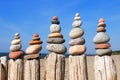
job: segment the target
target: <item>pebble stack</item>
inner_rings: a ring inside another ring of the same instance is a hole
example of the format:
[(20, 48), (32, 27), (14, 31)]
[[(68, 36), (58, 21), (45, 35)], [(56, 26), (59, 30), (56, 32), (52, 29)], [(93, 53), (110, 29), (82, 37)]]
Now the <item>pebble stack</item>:
[(48, 45), (46, 47), (47, 50), (51, 52), (53, 52), (57, 54), (64, 54), (66, 52), (66, 48), (62, 43), (66, 42), (65, 41), (63, 38), (63, 35), (59, 32), (61, 32), (61, 28), (59, 24), (61, 23), (58, 21), (58, 17), (56, 16), (54, 16), (51, 22), (53, 24), (50, 26), (50, 30), (51, 34), (48, 35), (48, 37), (47, 41)]
[(74, 55), (79, 55), (84, 54), (85, 50), (86, 52), (86, 47), (84, 45), (85, 43), (85, 39), (82, 37), (84, 33), (83, 29), (80, 27), (82, 24), (82, 22), (80, 18), (80, 14), (78, 13), (75, 14), (74, 22), (72, 24), (73, 28), (70, 32), (69, 35), (72, 40), (68, 42), (70, 43), (68, 44), (72, 47), (69, 48), (69, 54)]
[(106, 33), (106, 28), (105, 30), (106, 24), (104, 23), (104, 19), (102, 18), (100, 18), (98, 25), (97, 31), (97, 35), (94, 37), (93, 42), (97, 45), (95, 46), (96, 52), (96, 54), (100, 56), (107, 55), (111, 55), (112, 54), (112, 50), (108, 47), (112, 46), (108, 43), (110, 39), (110, 38)]
[(29, 46), (30, 45), (26, 50), (26, 54), (28, 55), (24, 56), (24, 59), (28, 60), (29, 59), (39, 59), (39, 52), (41, 51), (42, 47), (43, 46), (39, 45), (43, 43), (40, 39), (38, 34), (34, 34), (32, 39), (33, 40), (29, 42)]
[(21, 40), (19, 35), (21, 34), (17, 33), (16, 32), (14, 39), (11, 43), (10, 50), (11, 52), (9, 54), (9, 58), (13, 59), (17, 59), (22, 57), (24, 55), (24, 51), (21, 50), (22, 46), (21, 44)]

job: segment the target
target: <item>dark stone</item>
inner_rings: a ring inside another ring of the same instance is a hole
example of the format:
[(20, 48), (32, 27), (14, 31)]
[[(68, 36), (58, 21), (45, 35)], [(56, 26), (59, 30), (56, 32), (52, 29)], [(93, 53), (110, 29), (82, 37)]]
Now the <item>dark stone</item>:
[(61, 23), (57, 20), (52, 20), (51, 23), (54, 24), (59, 24)]

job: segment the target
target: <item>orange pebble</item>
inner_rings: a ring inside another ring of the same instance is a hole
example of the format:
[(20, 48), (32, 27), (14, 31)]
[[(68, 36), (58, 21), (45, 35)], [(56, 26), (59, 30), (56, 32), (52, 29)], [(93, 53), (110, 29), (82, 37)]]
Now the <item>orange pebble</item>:
[(58, 18), (59, 17), (55, 16), (54, 15), (53, 20), (58, 20)]
[(104, 22), (104, 20), (105, 19), (101, 18), (99, 19), (99, 23), (102, 22)]
[(39, 37), (39, 35), (38, 34), (34, 34), (34, 37)]

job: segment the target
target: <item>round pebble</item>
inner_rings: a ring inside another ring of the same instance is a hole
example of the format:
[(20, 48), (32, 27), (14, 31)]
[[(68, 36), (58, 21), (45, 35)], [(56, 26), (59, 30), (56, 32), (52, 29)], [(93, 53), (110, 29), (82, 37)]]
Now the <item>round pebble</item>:
[(85, 39), (81, 37), (81, 38), (72, 39), (69, 43), (70, 46), (77, 45), (83, 45), (85, 43)]
[(100, 56), (107, 55), (111, 55), (112, 54), (112, 50), (110, 49), (97, 49), (96, 52), (96, 54)]
[(106, 32), (106, 31), (105, 27), (98, 27), (97, 30), (97, 32)]
[(55, 16), (54, 15), (53, 20), (58, 20), (58, 18), (59, 17)]
[(82, 54), (86, 51), (86, 47), (83, 45), (74, 45), (76, 46), (71, 46), (69, 49), (69, 54), (74, 55)]
[(108, 43), (104, 43), (102, 44), (96, 44), (95, 49), (106, 49), (110, 47), (111, 45)]
[(77, 13), (76, 12), (75, 17), (79, 17), (80, 15), (81, 14)]
[(16, 39), (12, 41), (11, 44), (13, 45), (20, 44), (21, 40), (22, 39)]
[(39, 35), (37, 34), (32, 35), (35, 37), (39, 37)]
[(72, 24), (72, 25), (74, 28), (79, 27), (81, 26), (82, 22), (81, 20), (77, 20), (79, 21), (74, 21)]
[(39, 52), (42, 48), (42, 46), (40, 45), (31, 45), (26, 49), (26, 53), (29, 54), (35, 54), (39, 53)]
[(103, 22), (102, 22), (98, 24), (98, 27), (106, 27), (106, 24)]
[(11, 45), (10, 48), (11, 51), (17, 51), (21, 49), (22, 47), (22, 45), (20, 44), (16, 44), (18, 45)]
[(100, 33), (96, 33), (98, 34), (94, 37), (93, 42), (96, 44), (105, 43), (109, 41), (110, 39), (110, 37), (104, 32), (98, 32)]
[(15, 36), (19, 36), (19, 33), (15, 33)]
[(29, 44), (32, 45), (36, 44), (40, 44), (44, 43), (40, 40), (36, 40), (34, 41), (30, 41)]
[(101, 18), (99, 19), (99, 23), (104, 22), (104, 20), (105, 19)]
[(67, 50), (65, 46), (61, 44), (48, 44), (46, 48), (47, 48), (48, 51), (54, 52), (60, 54), (64, 54), (66, 51)]
[(78, 38), (82, 36), (84, 33), (84, 31), (80, 28), (74, 28), (70, 31), (69, 36), (73, 39)]
[(57, 33), (56, 32), (60, 33), (61, 29), (61, 27), (60, 26), (56, 24), (52, 24), (50, 27), (50, 31), (53, 33)]
[(75, 17), (74, 20), (80, 20), (80, 17)]
[(61, 44), (65, 42), (66, 41), (62, 38), (48, 38), (47, 43), (53, 44), (51, 43), (56, 44)]
[(58, 33), (52, 33), (47, 36), (50, 38), (63, 38), (62, 34)]
[(52, 20), (51, 23), (54, 24), (59, 24), (61, 23), (57, 20)]
[(15, 36), (14, 39), (19, 39), (21, 37), (19, 36)]

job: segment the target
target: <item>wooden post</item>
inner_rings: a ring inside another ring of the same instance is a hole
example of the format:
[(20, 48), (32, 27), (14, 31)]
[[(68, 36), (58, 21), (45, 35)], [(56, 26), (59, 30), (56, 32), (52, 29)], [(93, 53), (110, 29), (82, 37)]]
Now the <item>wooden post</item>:
[(0, 80), (7, 80), (7, 58), (8, 57), (4, 56), (0, 58)]
[(35, 59), (31, 60), (24, 60), (24, 80), (40, 80), (40, 65), (39, 67), (40, 63), (39, 60)]
[(86, 64), (87, 66), (86, 61), (86, 55), (84, 54), (80, 55), (76, 55), (74, 56), (70, 55), (69, 58), (69, 74), (70, 72), (69, 76), (69, 80), (88, 80), (87, 73), (87, 69)]
[(10, 59), (8, 62), (8, 80), (23, 80), (23, 63), (22, 59), (15, 59), (17, 60)]
[(95, 80), (117, 80), (117, 76), (116, 69), (114, 62), (110, 56), (105, 56), (99, 57), (101, 56), (95, 56), (95, 66), (94, 64), (95, 70)]
[(64, 54), (57, 54), (53, 52), (51, 53), (47, 56), (45, 58), (45, 65), (44, 68), (45, 66), (44, 80), (64, 80), (65, 66), (65, 58)]

